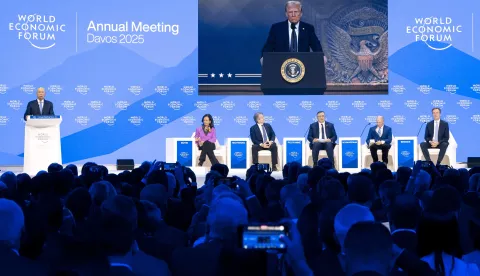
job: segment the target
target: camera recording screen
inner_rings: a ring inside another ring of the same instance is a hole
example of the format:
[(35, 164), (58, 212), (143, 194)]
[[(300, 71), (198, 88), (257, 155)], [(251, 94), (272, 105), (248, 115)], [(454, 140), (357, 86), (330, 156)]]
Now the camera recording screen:
[(282, 225), (274, 226), (260, 225), (258, 226), (248, 226), (244, 228), (242, 240), (242, 247), (245, 249), (284, 249), (285, 245), (280, 239), (280, 237), (285, 236), (287, 232), (286, 227)]
[(165, 163), (164, 166), (164, 170), (175, 170), (175, 168), (176, 164), (174, 163)]

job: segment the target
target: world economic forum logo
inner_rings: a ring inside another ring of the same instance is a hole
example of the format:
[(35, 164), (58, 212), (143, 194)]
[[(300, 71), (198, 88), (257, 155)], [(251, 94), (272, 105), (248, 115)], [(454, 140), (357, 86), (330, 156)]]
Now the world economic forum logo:
[(392, 122), (396, 124), (403, 125), (406, 121), (406, 117), (403, 115), (394, 115), (391, 119)]
[(373, 116), (371, 115), (366, 117), (365, 116), (365, 121), (369, 123), (373, 123), (372, 124), (376, 123), (377, 116)]
[(18, 110), (22, 107), (23, 103), (19, 100), (11, 100), (7, 102), (7, 105), (14, 110)]
[(142, 123), (143, 122), (143, 118), (140, 116), (131, 116), (128, 120), (132, 125), (136, 126), (140, 126)]
[(262, 105), (260, 101), (249, 101), (247, 104), (248, 107), (255, 111), (259, 110), (261, 106)]
[(425, 123), (428, 122), (432, 120), (432, 116), (431, 115), (423, 114), (425, 115), (421, 115), (418, 117), (418, 121), (423, 122), (421, 123)]
[(66, 110), (70, 111), (74, 110), (74, 109), (76, 106), (76, 102), (72, 100), (66, 100), (61, 103), (61, 104)]
[(342, 115), (344, 116), (340, 116), (339, 119), (340, 122), (346, 125), (351, 125), (353, 121), (354, 120), (352, 116)]
[(233, 110), (233, 109), (235, 106), (235, 102), (231, 101), (223, 101), (221, 104), (221, 108), (222, 106), (225, 110), (229, 110), (229, 111)]
[(205, 101), (199, 101), (195, 102), (194, 106), (200, 110), (204, 111), (209, 107), (209, 103)]
[(340, 107), (340, 103), (341, 102), (337, 101), (330, 100), (326, 102), (326, 106), (332, 110), (336, 110)]
[(299, 155), (300, 154), (296, 151), (292, 151), (288, 154), (293, 158), (297, 158)]
[(34, 85), (29, 84), (25, 84), (21, 86), (21, 90), (27, 94), (31, 95), (32, 94), (35, 92), (36, 88)]
[(116, 87), (112, 85), (106, 85), (102, 87), (102, 91), (108, 95), (110, 96), (114, 95), (116, 91)]
[(39, 132), (35, 137), (37, 140), (38, 141), (45, 144), (49, 142), (50, 138), (50, 135), (47, 133), (43, 132)]
[(143, 90), (143, 88), (141, 86), (137, 85), (133, 85), (129, 87), (128, 90), (130, 92), (136, 96), (140, 95)]
[(214, 121), (214, 125), (216, 126), (220, 126), (223, 120), (224, 119), (220, 116), (214, 116), (212, 117)]
[(471, 120), (476, 123), (479, 124), (480, 124), (480, 114), (474, 114), (476, 115), (472, 115)]
[(238, 124), (238, 125), (245, 126), (248, 121), (248, 120), (247, 116), (237, 116), (234, 118), (234, 122)]
[(89, 121), (90, 121), (90, 118), (87, 116), (78, 116), (75, 118), (75, 122), (82, 126), (87, 126)]
[(115, 102), (115, 107), (121, 110), (127, 110), (127, 109), (130, 105), (128, 101), (119, 101)]
[(307, 110), (311, 110), (314, 105), (314, 102), (312, 101), (301, 101), (299, 105), (304, 109)]
[(168, 104), (168, 106), (172, 109), (177, 111), (180, 110), (183, 105), (180, 101), (170, 101)]
[(142, 105), (143, 108), (150, 111), (154, 110), (156, 106), (156, 102), (154, 101), (149, 101), (145, 100), (147, 101), (143, 101), (141, 105)]
[(386, 110), (392, 109), (391, 108), (393, 104), (391, 100), (381, 100), (379, 101), (378, 101), (377, 105), (382, 108)]
[(470, 100), (460, 100), (457, 102), (457, 106), (458, 105), (464, 109), (466, 110), (469, 109), (472, 104), (472, 101)]
[(163, 96), (167, 95), (169, 90), (169, 87), (164, 85), (160, 85), (155, 87), (155, 92), (156, 92)]
[(56, 45), (57, 34), (66, 32), (66, 26), (64, 23), (58, 22), (56, 16), (44, 14), (17, 14), (17, 18), (15, 22), (11, 22), (7, 25), (9, 31), (17, 33), (18, 40), (25, 40), (29, 42), (31, 46), (37, 49), (44, 50), (50, 49)]
[(434, 107), (443, 108), (445, 104), (445, 101), (443, 100), (432, 100), (431, 104), (433, 108)]
[(191, 126), (195, 124), (196, 120), (197, 119), (193, 116), (189, 115), (190, 116), (183, 116), (181, 119), (182, 122), (187, 125)]
[(53, 85), (49, 85), (47, 89), (48, 91), (49, 92), (56, 95), (59, 95), (63, 89), (61, 85), (55, 84)]
[(103, 107), (103, 102), (98, 100), (93, 100), (88, 103), (88, 104), (93, 110), (98, 111)]
[(234, 156), (238, 159), (242, 158), (244, 154), (242, 153), (244, 152), (234, 152)]
[(116, 118), (113, 116), (105, 116), (102, 118), (102, 122), (109, 126), (114, 126), (116, 121)]
[(404, 94), (406, 90), (407, 89), (403, 86), (405, 85), (391, 85), (391, 91), (392, 91), (397, 94), (400, 95)]
[(289, 123), (295, 126), (299, 125), (300, 121), (301, 121), (301, 117), (299, 116), (288, 116), (286, 119)]
[(75, 89), (76, 92), (81, 94), (82, 95), (87, 95), (90, 89), (87, 85), (77, 85)]
[(187, 95), (190, 96), (194, 94), (196, 89), (194, 88), (196, 87), (189, 85), (191, 86), (186, 86), (188, 85), (184, 86), (181, 89), (182, 92)]
[(6, 84), (0, 84), (0, 94), (6, 94), (6, 93), (9, 88)]
[(444, 89), (446, 93), (447, 92), (451, 94), (456, 94), (456, 93), (459, 88), (457, 85), (453, 84), (447, 84), (449, 85), (445, 85)]
[(412, 154), (408, 151), (404, 150), (403, 152), (402, 150), (400, 154), (404, 157), (407, 158)]
[(433, 88), (429, 85), (419, 85), (417, 88), (418, 91), (426, 95), (430, 94), (430, 93), (432, 89)]
[(353, 100), (352, 105), (353, 107), (358, 110), (364, 110), (367, 105), (368, 104), (364, 101), (358, 100), (354, 101)]
[(266, 124), (267, 123), (270, 124), (274, 122), (274, 120), (275, 120), (273, 116), (264, 116), (264, 120)]
[[(432, 16), (428, 17), (419, 17), (414, 18), (414, 24), (410, 25), (406, 27), (406, 33), (413, 35), (416, 41), (423, 41), (430, 49), (439, 51), (448, 49), (453, 45), (454, 37), (457, 34), (463, 32), (463, 26), (459, 24), (456, 24), (452, 17), (439, 17)], [(440, 47), (433, 44), (436, 42), (440, 42), (448, 45)]]
[(456, 124), (456, 123), (459, 119), (460, 118), (456, 115), (446, 115), (444, 118), (444, 120), (451, 124)]
[(412, 110), (416, 110), (420, 103), (419, 101), (415, 100), (406, 100), (404, 103), (404, 105), (408, 108)]
[(469, 88), (474, 92), (480, 94), (480, 84), (474, 84)]
[(286, 108), (288, 104), (286, 101), (275, 101), (273, 104), (273, 106), (279, 110), (284, 111)]
[(166, 116), (158, 116), (155, 118), (155, 122), (163, 126), (169, 123), (170, 121), (170, 119)]
[(345, 151), (345, 156), (349, 158), (353, 158), (355, 155), (355, 153), (351, 151), (347, 151), (346, 153)]
[(8, 116), (0, 116), (0, 126), (6, 126), (8, 124), (9, 118)]
[(179, 155), (184, 159), (186, 159), (191, 155), (187, 152), (180, 152), (180, 154)]

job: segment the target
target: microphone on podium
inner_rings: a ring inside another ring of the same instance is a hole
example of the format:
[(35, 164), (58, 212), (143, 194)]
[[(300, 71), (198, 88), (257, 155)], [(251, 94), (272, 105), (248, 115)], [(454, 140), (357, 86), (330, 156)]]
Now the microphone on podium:
[(422, 122), (422, 123), (418, 131), (417, 136), (417, 138), (424, 124), (426, 124), (426, 122)]
[(371, 122), (370, 122), (366, 124), (363, 129), (360, 136), (361, 138), (367, 126), (371, 125)]

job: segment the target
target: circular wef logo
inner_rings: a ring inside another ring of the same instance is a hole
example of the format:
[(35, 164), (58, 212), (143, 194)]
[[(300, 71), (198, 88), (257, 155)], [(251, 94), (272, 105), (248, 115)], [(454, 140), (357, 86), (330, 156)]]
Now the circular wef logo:
[(243, 153), (241, 152), (236, 152), (235, 151), (234, 156), (238, 158), (242, 158), (243, 157)]
[(401, 154), (403, 157), (409, 157), (410, 156), (410, 152), (408, 151), (402, 151)]
[(305, 74), (305, 67), (303, 63), (299, 60), (295, 58), (290, 58), (292, 59), (288, 59), (282, 64), (281, 69), (281, 74), (284, 80), (290, 83), (296, 83), (300, 82), (303, 78)]

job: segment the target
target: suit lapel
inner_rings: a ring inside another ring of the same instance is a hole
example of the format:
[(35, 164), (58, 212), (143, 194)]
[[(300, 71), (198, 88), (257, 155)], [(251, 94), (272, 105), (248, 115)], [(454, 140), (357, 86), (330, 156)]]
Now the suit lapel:
[[(303, 22), (300, 21), (299, 25), (298, 36), (298, 49), (299, 53), (302, 49), (305, 49), (305, 46), (306, 32), (303, 25)], [(326, 125), (325, 126), (326, 128)]]
[(36, 102), (36, 104), (38, 111), (39, 114), (43, 114), (41, 109), (40, 106), (39, 101), (38, 100), (34, 101)]
[[(290, 48), (290, 42), (289, 44), (290, 38), (290, 29), (289, 22), (290, 21), (286, 20), (283, 25), (283, 32), (281, 33), (285, 33), (284, 40), (286, 42), (284, 42), (286, 46), (285, 45), (285, 50), (286, 48), (288, 52)], [(286, 34), (285, 31), (285, 30), (287, 30)]]

